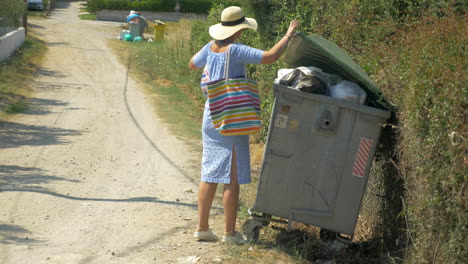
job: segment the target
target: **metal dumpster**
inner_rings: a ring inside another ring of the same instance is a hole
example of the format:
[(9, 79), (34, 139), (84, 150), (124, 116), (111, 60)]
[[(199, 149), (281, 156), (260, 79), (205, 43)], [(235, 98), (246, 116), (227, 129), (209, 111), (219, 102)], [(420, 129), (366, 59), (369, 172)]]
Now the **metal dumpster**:
[(132, 38), (133, 39), (136, 37), (143, 37), (143, 34), (145, 29), (148, 25), (148, 24), (145, 18), (141, 16), (138, 16), (131, 19), (133, 20), (129, 22), (129, 31)]
[(289, 224), (296, 221), (312, 225), (338, 233), (353, 236), (356, 223), (368, 179), (370, 169), (379, 139), (382, 126), (390, 116), (393, 105), (383, 98), (377, 88), (351, 58), (335, 45), (317, 36), (310, 37), (300, 34), (293, 39), (285, 55), (286, 61), (293, 66), (313, 66), (318, 67), (329, 73), (337, 74), (343, 79), (352, 81), (364, 88), (369, 96), (365, 106), (323, 95), (306, 93), (274, 82), (275, 100), (272, 113), (255, 203), (250, 212), (254, 219), (245, 223), (243, 227), (245, 235), (249, 238), (257, 239), (260, 226), (273, 220), (272, 215), (286, 219)]

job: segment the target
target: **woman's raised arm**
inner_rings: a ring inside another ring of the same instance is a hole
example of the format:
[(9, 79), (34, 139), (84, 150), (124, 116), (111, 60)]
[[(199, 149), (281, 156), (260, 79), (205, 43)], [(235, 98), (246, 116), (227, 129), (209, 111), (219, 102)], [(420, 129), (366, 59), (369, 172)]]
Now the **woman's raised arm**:
[(292, 20), (290, 24), (288, 29), (286, 35), (281, 38), (270, 50), (264, 52), (264, 54), (261, 63), (264, 64), (268, 64), (276, 62), (282, 54), (283, 52), (286, 48), (289, 41), (294, 35), (296, 30), (300, 23), (296, 20)]

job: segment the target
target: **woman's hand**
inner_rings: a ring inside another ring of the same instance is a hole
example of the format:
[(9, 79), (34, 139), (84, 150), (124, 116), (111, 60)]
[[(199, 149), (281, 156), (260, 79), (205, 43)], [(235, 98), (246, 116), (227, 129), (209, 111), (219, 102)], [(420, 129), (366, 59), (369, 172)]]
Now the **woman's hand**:
[(295, 35), (296, 31), (300, 24), (297, 20), (292, 20), (294, 21), (291, 21), (288, 29), (286, 35), (284, 35), (280, 41), (275, 44), (270, 50), (264, 52), (264, 54), (261, 63), (264, 64), (269, 64), (277, 61), (283, 52), (286, 48), (289, 41)]
[(296, 32), (296, 30), (300, 25), (299, 21), (295, 20), (293, 20), (292, 22), (291, 20), (289, 27), (287, 31), (286, 36), (289, 38), (294, 36)]

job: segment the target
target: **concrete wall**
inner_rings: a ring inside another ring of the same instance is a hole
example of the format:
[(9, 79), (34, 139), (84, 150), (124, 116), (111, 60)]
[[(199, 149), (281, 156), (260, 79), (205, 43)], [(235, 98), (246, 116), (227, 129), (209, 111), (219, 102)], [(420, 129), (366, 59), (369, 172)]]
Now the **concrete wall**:
[(14, 30), (16, 28), (12, 27), (1, 26), (1, 25), (0, 23), (0, 36), (2, 36)]
[(4, 35), (0, 37), (0, 61), (2, 61), (6, 59), (23, 44), (25, 40), (25, 28), (21, 27)]
[[(189, 13), (171, 12), (153, 12), (141, 11), (140, 14), (145, 18), (150, 21), (159, 20), (165, 22), (177, 22), (182, 19), (196, 20), (201, 19), (203, 20), (206, 19), (207, 15)], [(126, 18), (130, 11), (120, 10), (101, 10), (96, 13), (96, 20), (107, 21), (122, 22), (126, 22)]]

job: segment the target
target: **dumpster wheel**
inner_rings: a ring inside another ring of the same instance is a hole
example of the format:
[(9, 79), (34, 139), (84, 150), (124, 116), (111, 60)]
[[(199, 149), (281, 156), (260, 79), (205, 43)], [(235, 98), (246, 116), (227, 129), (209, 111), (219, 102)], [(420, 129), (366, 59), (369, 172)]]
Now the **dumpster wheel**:
[(338, 233), (327, 229), (321, 228), (319, 234), (320, 239), (324, 242), (328, 242), (331, 241), (336, 240), (339, 235)]
[(264, 225), (264, 223), (254, 220), (250, 219), (250, 220), (245, 221), (243, 225), (242, 226), (242, 230), (245, 237), (249, 242), (253, 241), (257, 241), (259, 237), (261, 227), (265, 226)]

